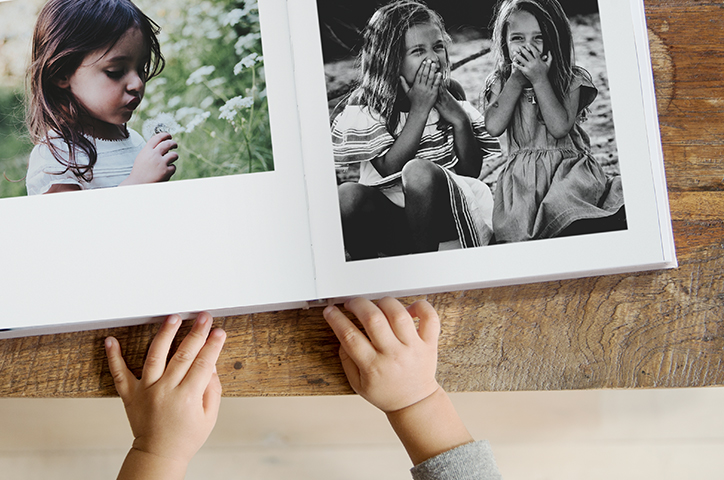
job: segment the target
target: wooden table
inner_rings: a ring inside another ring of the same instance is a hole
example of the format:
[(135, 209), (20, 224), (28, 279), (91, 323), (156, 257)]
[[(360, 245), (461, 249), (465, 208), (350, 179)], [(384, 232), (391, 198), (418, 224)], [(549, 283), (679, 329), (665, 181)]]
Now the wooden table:
[[(447, 391), (524, 390), (654, 387), (697, 387), (724, 384), (724, 89), (724, 1), (651, 0), (646, 2), (671, 209), (680, 269), (432, 295), (425, 297), (437, 307), (443, 320), (438, 376)], [(220, 318), (215, 321), (229, 333), (218, 367), (225, 395), (318, 395), (351, 393), (337, 358), (337, 342), (321, 315), (321, 308)], [(14, 339), (0, 341), (0, 396), (55, 397), (90, 397), (116, 395), (105, 359), (103, 340), (108, 334), (119, 338), (129, 364), (139, 373), (146, 350), (158, 326), (153, 325)]]

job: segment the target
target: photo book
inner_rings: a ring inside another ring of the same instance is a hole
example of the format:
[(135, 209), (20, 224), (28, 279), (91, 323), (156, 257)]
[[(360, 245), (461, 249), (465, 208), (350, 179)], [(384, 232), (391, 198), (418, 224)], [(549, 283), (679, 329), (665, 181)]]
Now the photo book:
[[(324, 0), (257, 0), (266, 93), (274, 168), (267, 171), (93, 190), (0, 199), (0, 338), (6, 338), (150, 323), (176, 312), (187, 318), (204, 309), (220, 316), (319, 306), (357, 296), (371, 297), (416, 295), (669, 268), (677, 265), (671, 224), (643, 0), (596, 0), (569, 3), (579, 10), (567, 12), (575, 47), (575, 64), (585, 69), (580, 106), (581, 119), (574, 143), (584, 142), (608, 179), (616, 177), (625, 205), (614, 212), (619, 221), (616, 227), (546, 235), (546, 218), (531, 239), (505, 241), (502, 224), (521, 223), (519, 207), (500, 207), (501, 189), (509, 187), (515, 159), (528, 152), (516, 135), (490, 136), (477, 179), (462, 171), (463, 147), (451, 140), (449, 154), (455, 160), (434, 170), (447, 180), (440, 221), (426, 230), (411, 226), (412, 177), (383, 169), (380, 162), (400, 136), (401, 124), (376, 123), (388, 144), (375, 151), (362, 130), (333, 139), (332, 130), (343, 124), (346, 110), (359, 107), (361, 33), (380, 2), (335, 2)], [(438, 101), (428, 115), (431, 139), (455, 134), (459, 125), (448, 120), (464, 110), (475, 127), (489, 98), (485, 82), (495, 67), (496, 40), (491, 37), (494, 2), (427, 2), (427, 7), (438, 10), (450, 35), (442, 47), (433, 42), (441, 72), (444, 66), (456, 86), (455, 108)], [(348, 208), (343, 190), (367, 192), (396, 218), (374, 233), (400, 248), (374, 248), (358, 258), (353, 249), (370, 245), (371, 228), (343, 228), (343, 210)], [(405, 57), (399, 64), (401, 89), (415, 89), (424, 69), (416, 64), (407, 86)], [(487, 207), (471, 208), (468, 188), (487, 196)], [(410, 35), (399, 52), (379, 51), (380, 58), (412, 54)], [(436, 247), (419, 254), (420, 237), (432, 232)], [(535, 112), (542, 100), (534, 95), (520, 109)], [(554, 50), (527, 54), (549, 63)], [(432, 150), (423, 138), (415, 160)], [(345, 147), (362, 156), (346, 162)], [(396, 104), (400, 120), (411, 110)], [(563, 200), (563, 211), (576, 207), (573, 200)], [(514, 188), (507, 203), (519, 205)], [(540, 112), (533, 124), (546, 129)], [(477, 233), (465, 229), (470, 225), (481, 227)]]

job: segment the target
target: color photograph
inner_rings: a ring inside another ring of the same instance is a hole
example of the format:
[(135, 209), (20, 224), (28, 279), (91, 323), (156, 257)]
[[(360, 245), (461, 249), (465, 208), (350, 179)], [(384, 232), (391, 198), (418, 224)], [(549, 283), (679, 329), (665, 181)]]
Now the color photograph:
[(258, 7), (256, 0), (170, 0), (152, 1), (12, 0), (0, 3), (0, 198), (272, 171), (274, 167)]

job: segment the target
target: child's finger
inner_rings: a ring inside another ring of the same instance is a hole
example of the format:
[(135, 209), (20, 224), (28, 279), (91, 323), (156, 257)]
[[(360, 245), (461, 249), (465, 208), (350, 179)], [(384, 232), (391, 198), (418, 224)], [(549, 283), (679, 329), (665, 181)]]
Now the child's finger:
[[(346, 308), (352, 312), (360, 321), (365, 328), (365, 332), (369, 338), (373, 346), (378, 350), (385, 350), (397, 346), (400, 342), (395, 335), (387, 318), (380, 308), (370, 301), (363, 298), (355, 298), (345, 303)], [(353, 353), (348, 349), (349, 354)]]
[(359, 393), (360, 383), (360, 371), (358, 366), (346, 351), (343, 346), (340, 346), (339, 355), (342, 366), (350, 385), (356, 393)]
[(191, 366), (195, 360), (199, 352), (205, 344), (210, 330), (213, 318), (208, 312), (202, 312), (197, 317), (191, 330), (181, 343), (178, 349), (169, 362), (165, 374), (166, 381), (170, 382), (174, 386), (180, 384), (183, 379), (187, 374)]
[(203, 393), (202, 402), (203, 408), (206, 413), (217, 416), (221, 400), (222, 388), (219, 377), (214, 368), (214, 370), (211, 377)]
[(422, 85), (426, 85), (429, 83), (430, 69), (430, 62), (427, 60), (423, 60), (418, 69), (416, 75), (416, 81)]
[(393, 331), (397, 338), (404, 344), (409, 345), (419, 338), (413, 319), (407, 309), (397, 300), (391, 297), (384, 297), (378, 304), (379, 307), (386, 316)]
[(194, 360), (182, 382), (183, 385), (190, 389), (195, 390), (197, 394), (202, 394), (211, 380), (214, 373), (215, 367), (226, 338), (226, 332), (221, 329), (214, 329), (209, 335), (205, 343)]
[(179, 148), (178, 147), (178, 143), (173, 140), (169, 138), (159, 143), (155, 148), (159, 150), (160, 151), (163, 156), (172, 150)]
[(136, 378), (128, 368), (123, 358), (119, 342), (113, 337), (109, 337), (105, 339), (105, 348), (110, 371), (113, 378), (116, 389), (121, 398), (125, 400), (130, 395), (134, 388), (135, 384), (138, 380)]
[(166, 366), (166, 362), (170, 348), (181, 323), (179, 315), (171, 315), (165, 319), (150, 346), (144, 364), (142, 376), (142, 381), (147, 384), (155, 384), (162, 376)]
[(422, 300), (414, 303), (407, 308), (410, 315), (419, 319), (419, 329), (418, 327), (419, 337), (426, 343), (431, 343), (436, 345), (440, 334), (440, 330), (441, 326), (439, 317), (433, 306), (429, 302)]
[(327, 306), (323, 312), (324, 318), (333, 330), (341, 345), (350, 358), (357, 364), (366, 364), (372, 361), (376, 355), (375, 349), (368, 339), (352, 322), (349, 318), (345, 315), (335, 306)]
[(439, 89), (442, 83), (442, 75), (439, 71), (434, 74), (433, 84), (433, 88), (435, 89)]
[(163, 157), (169, 167), (171, 167), (173, 163), (177, 160), (178, 160), (179, 156), (176, 152), (170, 152), (166, 154)]
[(157, 134), (156, 134), (149, 139), (147, 143), (151, 148), (155, 148), (162, 142), (168, 140), (172, 138), (171, 134), (167, 132), (161, 132)]

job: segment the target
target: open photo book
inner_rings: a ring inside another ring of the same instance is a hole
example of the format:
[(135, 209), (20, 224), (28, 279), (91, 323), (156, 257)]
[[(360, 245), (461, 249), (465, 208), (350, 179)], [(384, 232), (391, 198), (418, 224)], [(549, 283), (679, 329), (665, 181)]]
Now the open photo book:
[[(489, 235), (481, 240), (468, 242), (458, 221), (457, 236), (440, 238), (440, 247), (424, 253), (375, 251), (373, 258), (357, 259), (346, 242), (341, 219), (341, 185), (365, 183), (366, 170), (375, 174), (375, 159), (387, 153), (370, 154), (370, 160), (345, 162), (343, 148), (332, 136), (332, 124), (343, 109), (350, 107), (359, 67), (354, 57), (360, 46), (344, 39), (335, 25), (355, 25), (360, 32), (379, 3), (369, 2), (370, 8), (347, 11), (338, 3), (321, 0), (257, 0), (273, 153), (273, 171), (55, 194), (0, 199), (0, 253), (0, 338), (4, 338), (148, 323), (175, 312), (189, 317), (204, 309), (218, 316), (318, 306), (356, 296), (376, 298), (481, 288), (676, 267), (676, 263), (646, 26), (642, 0), (598, 0), (596, 14), (570, 15), (576, 50), (576, 63), (590, 72), (598, 96), (585, 106), (588, 119), (580, 124), (593, 156), (607, 175), (617, 177), (626, 209), (617, 209), (624, 223), (607, 230), (505, 242), (496, 236), (496, 217), (489, 212), (482, 225)], [(485, 88), (494, 49), (489, 33), (475, 36), (458, 28), (447, 47), (452, 78), (463, 87), (467, 115), (480, 121), (485, 103)], [(476, 181), (494, 200), (514, 152), (505, 133), (492, 139)], [(456, 200), (458, 188), (452, 180), (449, 187), (453, 215), (475, 216), (463, 194)], [(406, 192), (401, 180), (380, 174), (379, 191), (395, 187)], [(532, 97), (528, 109), (541, 103)], [(394, 142), (399, 132), (392, 131), (388, 137)], [(444, 124), (444, 111), (434, 126)]]

